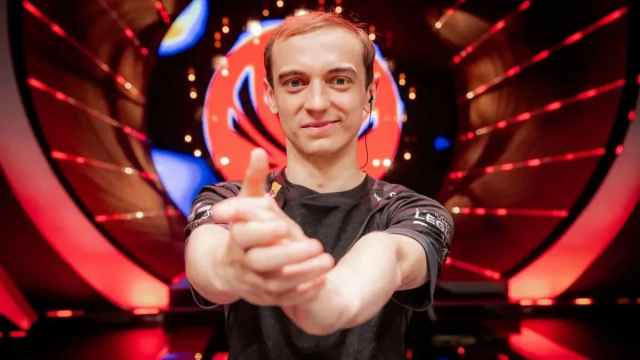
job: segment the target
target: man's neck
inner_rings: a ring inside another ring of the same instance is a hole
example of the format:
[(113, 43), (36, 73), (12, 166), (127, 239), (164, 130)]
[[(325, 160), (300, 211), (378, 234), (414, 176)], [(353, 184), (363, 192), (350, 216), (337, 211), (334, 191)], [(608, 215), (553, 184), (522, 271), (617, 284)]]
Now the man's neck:
[(295, 184), (304, 186), (308, 188), (321, 193), (338, 192), (352, 189), (359, 185), (363, 180), (366, 174), (362, 172), (358, 166), (356, 153), (354, 148), (354, 151), (345, 153), (341, 156), (327, 158), (319, 157), (309, 158), (297, 153), (295, 150), (287, 152), (287, 165), (285, 169), (285, 175), (290, 182)]

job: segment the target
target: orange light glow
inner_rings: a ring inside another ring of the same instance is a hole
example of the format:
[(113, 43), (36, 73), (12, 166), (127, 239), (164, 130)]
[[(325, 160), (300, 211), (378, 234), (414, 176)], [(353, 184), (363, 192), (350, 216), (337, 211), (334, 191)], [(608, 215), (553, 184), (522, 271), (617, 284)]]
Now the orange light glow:
[(590, 298), (578, 298), (574, 299), (574, 304), (579, 305), (591, 305), (593, 304), (593, 300)]
[(543, 306), (550, 306), (554, 304), (554, 300), (549, 298), (544, 298), (542, 299), (538, 299), (535, 301), (536, 305)]
[(160, 313), (160, 309), (156, 308), (137, 308), (133, 310), (133, 313), (136, 315), (155, 315)]
[(56, 310), (48, 311), (47, 313), (47, 317), (54, 318), (69, 318), (71, 317), (80, 315), (84, 313), (83, 311), (75, 311), (67, 309), (63, 309), (61, 310)]

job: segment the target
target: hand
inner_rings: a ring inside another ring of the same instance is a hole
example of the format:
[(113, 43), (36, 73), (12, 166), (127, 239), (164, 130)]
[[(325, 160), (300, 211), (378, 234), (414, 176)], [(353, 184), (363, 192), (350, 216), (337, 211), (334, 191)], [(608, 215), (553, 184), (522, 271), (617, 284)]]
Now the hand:
[(215, 222), (230, 224), (229, 233), (230, 238), (229, 245), (217, 263), (216, 271), (220, 289), (237, 295), (255, 305), (276, 305), (280, 306), (304, 303), (313, 299), (324, 285), (324, 276), (335, 264), (332, 256), (323, 252), (322, 244), (317, 240), (308, 238), (298, 224), (288, 217), (265, 191), (266, 178), (269, 171), (266, 153), (261, 149), (257, 149), (252, 152), (240, 194), (236, 197), (225, 200), (215, 205), (213, 209)]

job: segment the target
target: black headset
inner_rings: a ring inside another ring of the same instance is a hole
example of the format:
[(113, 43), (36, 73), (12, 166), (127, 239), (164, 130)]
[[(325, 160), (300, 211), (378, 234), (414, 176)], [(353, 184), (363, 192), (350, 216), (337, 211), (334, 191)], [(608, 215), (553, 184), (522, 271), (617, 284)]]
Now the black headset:
[[(361, 170), (365, 168), (368, 163), (368, 148), (366, 134), (365, 132), (364, 136), (365, 150), (366, 156), (364, 164), (361, 166)], [(374, 98), (373, 94), (370, 94), (369, 103), (370, 107), (369, 108), (369, 114), (368, 123), (366, 124), (370, 124), (371, 122), (372, 113), (373, 109), (373, 104)]]

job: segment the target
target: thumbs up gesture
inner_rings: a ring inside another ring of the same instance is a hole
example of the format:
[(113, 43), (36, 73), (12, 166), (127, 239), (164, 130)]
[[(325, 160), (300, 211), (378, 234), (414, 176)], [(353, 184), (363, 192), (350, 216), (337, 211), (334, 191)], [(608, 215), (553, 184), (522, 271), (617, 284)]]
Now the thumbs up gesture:
[(229, 247), (222, 253), (215, 270), (224, 290), (236, 295), (253, 304), (282, 306), (295, 305), (312, 300), (324, 285), (325, 274), (334, 267), (334, 258), (324, 251), (321, 243), (315, 239), (308, 238), (298, 224), (287, 216), (279, 207), (273, 198), (266, 193), (265, 188), (269, 171), (267, 154), (261, 148), (252, 151), (240, 194), (236, 197), (227, 199), (215, 205), (213, 209), (214, 219), (217, 223), (229, 223)]

